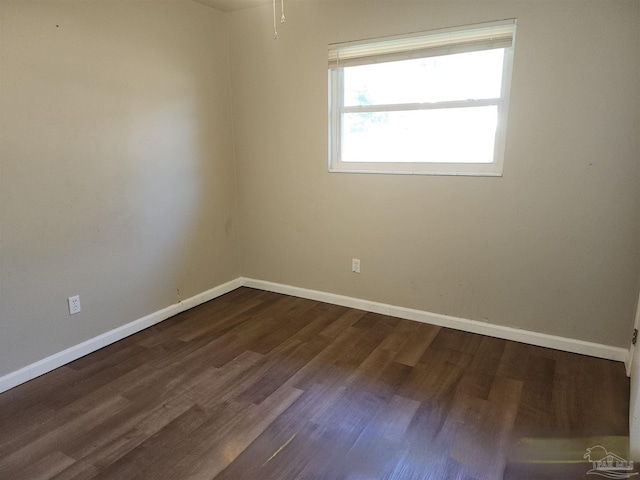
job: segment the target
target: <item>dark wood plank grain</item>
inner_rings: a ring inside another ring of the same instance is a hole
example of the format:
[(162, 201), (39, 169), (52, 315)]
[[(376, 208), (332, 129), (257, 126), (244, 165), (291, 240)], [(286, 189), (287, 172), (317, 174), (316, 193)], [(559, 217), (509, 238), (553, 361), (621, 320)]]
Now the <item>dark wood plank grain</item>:
[(622, 456), (627, 454), (629, 382), (620, 363), (566, 353), (249, 288), (240, 288), (0, 395), (0, 479), (44, 479), (71, 480), (90, 479), (273, 480), (302, 479), (530, 479), (584, 478), (591, 466), (582, 458), (586, 449), (599, 443)]

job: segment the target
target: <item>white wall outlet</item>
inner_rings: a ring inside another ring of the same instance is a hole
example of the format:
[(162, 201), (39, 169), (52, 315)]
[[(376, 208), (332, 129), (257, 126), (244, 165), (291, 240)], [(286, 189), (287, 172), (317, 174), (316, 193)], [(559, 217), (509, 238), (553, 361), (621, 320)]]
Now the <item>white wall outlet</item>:
[(352, 259), (352, 272), (359, 273), (360, 273), (360, 259)]
[(69, 314), (72, 315), (80, 312), (81, 310), (80, 299), (79, 295), (75, 295), (77, 296), (69, 297), (68, 300)]

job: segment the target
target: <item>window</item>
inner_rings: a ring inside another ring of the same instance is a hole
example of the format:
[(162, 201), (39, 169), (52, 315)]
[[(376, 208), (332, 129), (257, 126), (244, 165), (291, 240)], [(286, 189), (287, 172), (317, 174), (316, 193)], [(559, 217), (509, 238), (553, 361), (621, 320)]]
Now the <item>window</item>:
[(515, 30), (515, 19), (405, 36), (329, 45), (329, 171), (346, 172), (501, 176), (503, 160)]

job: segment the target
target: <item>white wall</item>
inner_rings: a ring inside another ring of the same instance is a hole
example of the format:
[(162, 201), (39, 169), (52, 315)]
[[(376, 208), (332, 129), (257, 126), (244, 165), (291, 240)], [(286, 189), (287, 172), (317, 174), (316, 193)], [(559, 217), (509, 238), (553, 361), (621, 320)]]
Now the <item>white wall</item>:
[[(271, 13), (268, 7), (230, 13), (234, 127), (239, 186), (242, 272), (244, 276), (609, 345), (627, 348), (633, 321), (640, 266), (640, 218), (637, 211), (640, 189), (639, 47), (640, 3), (636, 1), (525, 1), (356, 1), (288, 2), (287, 23), (281, 27), (279, 41), (271, 40)], [(504, 177), (490, 178), (328, 174), (327, 169), (327, 47), (330, 43), (515, 17), (518, 22)], [(353, 257), (362, 259), (362, 274), (352, 274), (349, 268)]]
[[(0, 2), (0, 114), (1, 224), (0, 376), (239, 276), (237, 218), (230, 112), (227, 24), (223, 13), (189, 1), (132, 2), (128, 1), (4, 1)], [(82, 313), (72, 316), (68, 315), (66, 297), (81, 295)]]

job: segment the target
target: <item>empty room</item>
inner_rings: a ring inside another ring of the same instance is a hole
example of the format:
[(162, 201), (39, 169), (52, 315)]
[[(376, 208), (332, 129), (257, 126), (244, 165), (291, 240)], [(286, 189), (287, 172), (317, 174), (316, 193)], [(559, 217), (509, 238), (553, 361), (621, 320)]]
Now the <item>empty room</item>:
[(292, 479), (549, 479), (634, 478), (640, 473), (640, 348), (635, 348), (640, 308), (640, 0), (0, 0), (0, 478), (10, 480), (57, 479), (285, 480)]

